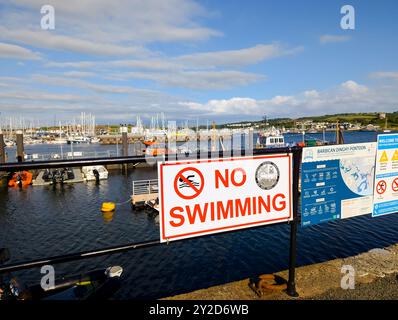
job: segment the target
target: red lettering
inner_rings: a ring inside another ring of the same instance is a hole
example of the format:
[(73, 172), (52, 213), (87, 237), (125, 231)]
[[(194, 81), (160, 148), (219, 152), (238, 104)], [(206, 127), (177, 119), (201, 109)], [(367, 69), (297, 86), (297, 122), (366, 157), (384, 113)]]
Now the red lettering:
[(226, 219), (228, 218), (228, 215), (231, 219), (233, 216), (233, 200), (228, 200), (227, 202), (226, 209), (222, 201), (218, 201), (217, 204), (217, 219), (220, 220), (222, 215), (223, 218)]
[(276, 204), (277, 198), (280, 198), (285, 199), (285, 196), (282, 194), (277, 194), (273, 199), (272, 204), (275, 210), (277, 211), (281, 211), (285, 209), (286, 207), (286, 201), (284, 200), (279, 201), (278, 205)]
[[(186, 205), (185, 208), (181, 207), (175, 207), (170, 210), (170, 225), (173, 227), (179, 227), (183, 225), (186, 220), (192, 225), (196, 223), (202, 223), (206, 222), (206, 219), (211, 221), (222, 220), (247, 216), (275, 211), (279, 212), (285, 210), (287, 206), (286, 197), (284, 194), (280, 193), (272, 197), (270, 195), (255, 197), (249, 197), (242, 199), (237, 199), (203, 203), (205, 204)], [(184, 208), (186, 211), (186, 216), (185, 218)]]
[(227, 170), (226, 168), (224, 178), (222, 175), (220, 171), (218, 170), (215, 171), (215, 183), (217, 190), (219, 187), (219, 181), (220, 179), (225, 188), (229, 186), (228, 175), (228, 168)]
[[(237, 168), (233, 170), (231, 176), (231, 181), (234, 185), (238, 187), (243, 185), (246, 181), (246, 173), (244, 169), (242, 168)], [(241, 182), (237, 182), (235, 177), (237, 172), (241, 172), (242, 174), (242, 178)]]
[(244, 207), (242, 207), (242, 203), (240, 199), (236, 199), (235, 201), (236, 211), (235, 217), (239, 217), (239, 213), (241, 216), (250, 215), (251, 213), (251, 198), (246, 198), (244, 201)]
[(207, 213), (208, 205), (210, 203), (205, 203), (204, 206), (204, 210), (202, 211), (200, 204), (198, 204), (194, 205), (193, 212), (191, 212), (191, 210), (190, 206), (187, 205), (186, 208), (188, 219), (190, 224), (194, 224), (196, 219), (196, 216), (199, 215), (199, 218), (202, 223), (205, 222)]
[(265, 212), (270, 212), (270, 195), (267, 195), (267, 202), (265, 202), (263, 197), (260, 196), (258, 199), (258, 213), (262, 213), (262, 209), (265, 209)]
[[(231, 173), (231, 181), (234, 186), (239, 187), (243, 185), (246, 181), (247, 176), (245, 170), (242, 168), (235, 168)], [(215, 171), (215, 186), (217, 190), (220, 186), (220, 181), (227, 189), (229, 186), (229, 169), (225, 169), (224, 174), (224, 175), (218, 170)], [(239, 171), (242, 175), (240, 182), (237, 181), (236, 175)]]
[(257, 212), (257, 204), (256, 206), (257, 198), (255, 197), (253, 197), (252, 202), (253, 202), (252, 205), (252, 212), (253, 210), (252, 214), (255, 215)]
[(170, 221), (170, 225), (173, 227), (179, 227), (183, 225), (185, 221), (185, 219), (183, 215), (179, 213), (175, 213), (175, 211), (183, 212), (184, 211), (182, 207), (175, 207), (170, 210), (170, 216), (175, 219), (179, 219), (180, 221), (181, 222)]
[(211, 202), (211, 221), (214, 221), (215, 217), (214, 206), (215, 208), (215, 206), (214, 202)]

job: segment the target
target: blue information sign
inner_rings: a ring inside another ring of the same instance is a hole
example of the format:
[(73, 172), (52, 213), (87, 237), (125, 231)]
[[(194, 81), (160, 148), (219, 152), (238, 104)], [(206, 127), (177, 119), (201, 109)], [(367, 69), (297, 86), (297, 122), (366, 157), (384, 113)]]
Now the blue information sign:
[(338, 219), (342, 219), (372, 213), (373, 195), (373, 187), (374, 171), (376, 147), (375, 143), (360, 143), (362, 144), (339, 145), (308, 148), (304, 148), (301, 172), (301, 222), (302, 226), (308, 226)]

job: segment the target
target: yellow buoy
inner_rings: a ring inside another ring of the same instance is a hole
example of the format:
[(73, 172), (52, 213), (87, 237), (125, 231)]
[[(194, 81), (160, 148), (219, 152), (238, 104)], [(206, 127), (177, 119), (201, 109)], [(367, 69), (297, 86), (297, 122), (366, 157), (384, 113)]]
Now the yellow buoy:
[(105, 202), (102, 204), (101, 211), (104, 212), (109, 212), (114, 211), (116, 207), (115, 203), (111, 202)]

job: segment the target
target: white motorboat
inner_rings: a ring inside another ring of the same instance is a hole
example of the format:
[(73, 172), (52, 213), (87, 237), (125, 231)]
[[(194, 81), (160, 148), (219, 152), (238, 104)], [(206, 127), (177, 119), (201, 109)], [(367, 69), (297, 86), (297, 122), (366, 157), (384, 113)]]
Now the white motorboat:
[(48, 143), (51, 144), (67, 144), (68, 142), (69, 141), (65, 138), (56, 138), (53, 140), (49, 140)]
[(88, 137), (80, 136), (72, 136), (68, 138), (67, 141), (68, 144), (73, 144), (86, 143), (90, 143), (90, 139)]
[(99, 143), (100, 141), (100, 139), (96, 137), (91, 137), (90, 139), (90, 143)]
[(145, 205), (159, 213), (159, 199), (157, 198), (158, 199), (147, 200), (145, 203)]
[(284, 137), (280, 132), (279, 130), (272, 127), (272, 129), (264, 132), (259, 132), (256, 145), (257, 148), (272, 148), (285, 147), (286, 145), (284, 138)]
[(82, 172), (86, 181), (93, 181), (104, 180), (108, 178), (108, 173), (107, 169), (103, 166), (99, 165), (95, 166), (86, 166), (82, 167)]

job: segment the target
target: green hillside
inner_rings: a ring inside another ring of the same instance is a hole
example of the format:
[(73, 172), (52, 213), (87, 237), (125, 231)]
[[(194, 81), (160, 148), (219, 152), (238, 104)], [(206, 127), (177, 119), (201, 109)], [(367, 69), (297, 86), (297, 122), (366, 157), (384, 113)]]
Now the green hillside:
[[(302, 117), (297, 119), (287, 118), (279, 118), (256, 121), (251, 121), (252, 124), (260, 125), (260, 126), (264, 125), (267, 121), (269, 125), (278, 126), (283, 126), (287, 128), (293, 128), (297, 122), (307, 121), (318, 122), (324, 122), (335, 123), (338, 121), (341, 123), (348, 122), (354, 124), (358, 123), (362, 126), (366, 126), (370, 124), (384, 128), (386, 120), (380, 117), (380, 113), (344, 113), (340, 114)], [(391, 113), (386, 113), (387, 119), (387, 124), (388, 128), (398, 129), (398, 112), (393, 112)], [(239, 124), (244, 124), (249, 121), (243, 121)], [(229, 126), (232, 124), (226, 124), (223, 126)]]

